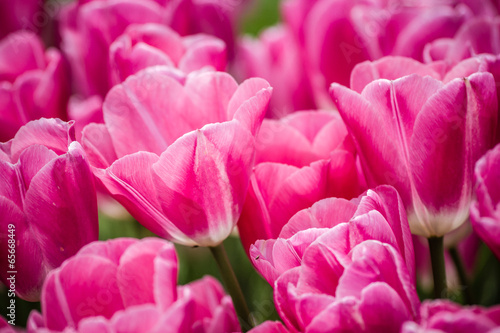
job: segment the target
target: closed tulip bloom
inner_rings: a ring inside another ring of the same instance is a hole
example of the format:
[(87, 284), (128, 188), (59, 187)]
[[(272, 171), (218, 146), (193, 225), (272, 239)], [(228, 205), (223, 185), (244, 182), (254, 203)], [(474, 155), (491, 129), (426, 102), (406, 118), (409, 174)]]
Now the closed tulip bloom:
[(477, 162), (475, 170), (475, 177), (477, 186), (476, 191), (476, 198), (471, 206), (471, 219), (474, 230), (496, 255), (500, 259), (500, 164), (500, 144), (490, 151)]
[(425, 301), (420, 308), (420, 320), (417, 322), (406, 322), (401, 329), (401, 333), (419, 333), (430, 332), (434, 333), (449, 332), (463, 333), (474, 332), (480, 333), (497, 332), (500, 325), (500, 306), (489, 308), (474, 306), (465, 307), (447, 300), (437, 300), (433, 301)]
[(19, 128), (30, 121), (44, 117), (49, 118), (60, 118), (65, 119), (66, 107), (69, 95), (66, 67), (59, 51), (52, 49), (45, 50), (40, 38), (31, 32), (23, 31), (10, 34), (0, 42), (0, 142), (4, 142), (14, 137)]
[(125, 82), (114, 87), (106, 97), (103, 107), (105, 124), (90, 124), (84, 129), (82, 141), (95, 168), (94, 173), (110, 194), (124, 206), (139, 222), (158, 235), (185, 245), (215, 246), (222, 242), (230, 233), (238, 220), (247, 190), (255, 153), (255, 140), (271, 94), (271, 89), (266, 81), (259, 79), (250, 79), (239, 85), (227, 73), (215, 72), (194, 72), (186, 77), (168, 68), (153, 68), (129, 77)]
[[(74, 131), (71, 123), (66, 123), (56, 119), (41, 119), (24, 125), (12, 140), (0, 145), (0, 205), (1, 227), (0, 236), (5, 240), (15, 239), (15, 263), (8, 262), (6, 254), (0, 260), (2, 282), (7, 285), (8, 271), (17, 271), (15, 287), (18, 296), (29, 301), (35, 301), (39, 299), (40, 290), (47, 274), (53, 269), (59, 266), (64, 260), (73, 255), (84, 245), (98, 239), (98, 224), (96, 195), (91, 171), (85, 154), (79, 143), (74, 140)], [(11, 242), (1, 241), (1, 252), (7, 254)]]
[(412, 233), (428, 237), (439, 237), (457, 228), (467, 220), (473, 192), (473, 171), (475, 162), (493, 145), (498, 114), (495, 82), (491, 73), (476, 73), (464, 78), (453, 79), (446, 84), (430, 77), (411, 75), (392, 81), (376, 80), (367, 85), (360, 94), (334, 83), (331, 89), (332, 97), (355, 142), (369, 187), (381, 184), (391, 184), (398, 190), (407, 208)]
[(106, 331), (110, 332), (126, 330), (133, 333), (148, 332), (164, 332), (167, 326), (170, 332), (240, 332), (239, 324), (229, 296), (225, 295), (222, 287), (213, 277), (207, 277), (183, 286), (177, 286), (178, 264), (174, 246), (169, 242), (155, 238), (137, 239), (120, 238), (103, 242), (94, 242), (81, 249), (75, 256), (65, 262), (61, 267), (50, 274), (43, 288), (41, 303), (42, 313), (33, 312), (28, 321), (28, 332), (77, 332), (81, 333)]
[(171, 66), (179, 69), (186, 73), (206, 67), (210, 67), (216, 70), (224, 70), (226, 66), (226, 48), (224, 42), (212, 36), (200, 34), (182, 37), (170, 28), (159, 24), (150, 23), (141, 25), (132, 25), (110, 45), (110, 78), (113, 85), (122, 82), (130, 75), (150, 66), (161, 65)]

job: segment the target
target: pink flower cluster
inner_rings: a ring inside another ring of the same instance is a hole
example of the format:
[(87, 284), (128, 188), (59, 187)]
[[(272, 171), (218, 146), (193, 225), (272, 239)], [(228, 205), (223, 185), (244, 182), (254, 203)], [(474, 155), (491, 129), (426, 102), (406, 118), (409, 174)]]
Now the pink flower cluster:
[[(0, 280), (11, 294), (28, 301), (40, 301), (42, 310), (30, 313), (26, 332), (194, 332), (199, 333), (242, 332), (500, 332), (500, 306), (466, 306), (445, 299), (423, 300), (422, 279), (432, 264), (422, 254), (418, 236), (447, 243), (452, 251), (465, 243), (463, 233), (479, 237), (500, 260), (500, 6), (498, 1), (449, 0), (431, 1), (385, 0), (282, 0), (280, 6), (282, 21), (254, 38), (237, 34), (239, 24), (255, 2), (242, 0), (77, 0), (70, 2), (33, 0), (0, 4)], [(238, 237), (255, 270), (272, 286), (274, 304), (281, 321), (257, 323), (248, 313), (224, 262), (219, 262), (226, 289), (212, 276), (178, 286), (179, 265), (174, 244), (210, 248), (218, 261), (224, 242), (231, 235)], [(156, 236), (144, 239), (124, 238), (98, 241), (100, 200), (113, 200)], [(438, 265), (451, 266), (431, 247), (434, 288), (438, 289)], [(0, 333), (16, 332), (13, 318), (0, 315)], [(460, 271), (460, 258), (456, 259), (457, 274), (463, 281), (474, 277)]]

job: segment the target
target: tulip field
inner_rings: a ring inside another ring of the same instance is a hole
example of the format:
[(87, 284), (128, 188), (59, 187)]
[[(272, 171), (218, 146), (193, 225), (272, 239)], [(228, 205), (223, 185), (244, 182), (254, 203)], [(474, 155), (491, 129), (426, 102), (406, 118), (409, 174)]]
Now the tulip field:
[(18, 0), (0, 2), (0, 333), (219, 333), (240, 332), (263, 333), (394, 332), (411, 333), (500, 333), (500, 0)]

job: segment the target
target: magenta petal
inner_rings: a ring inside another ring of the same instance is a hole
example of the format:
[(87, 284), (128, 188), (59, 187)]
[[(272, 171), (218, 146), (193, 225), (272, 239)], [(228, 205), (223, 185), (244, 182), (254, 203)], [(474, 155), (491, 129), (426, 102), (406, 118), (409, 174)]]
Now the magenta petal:
[(137, 242), (137, 240), (133, 238), (119, 238), (112, 241), (104, 242), (94, 242), (87, 245), (82, 248), (78, 253), (79, 256), (87, 255), (98, 256), (111, 261), (118, 266), (122, 255), (127, 249), (129, 247)]
[(80, 145), (76, 142), (72, 142), (68, 148), (68, 153), (53, 160), (42, 168), (32, 179), (25, 198), (24, 209), (31, 230), (35, 231), (44, 236), (41, 245), (44, 250), (44, 257), (48, 267), (54, 268), (60, 265), (63, 260), (74, 254), (84, 245), (98, 238), (97, 202), (92, 175)]

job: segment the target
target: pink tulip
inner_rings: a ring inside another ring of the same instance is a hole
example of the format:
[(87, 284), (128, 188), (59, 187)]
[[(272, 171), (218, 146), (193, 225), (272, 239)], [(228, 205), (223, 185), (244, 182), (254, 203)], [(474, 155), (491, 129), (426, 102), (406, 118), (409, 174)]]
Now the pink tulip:
[[(73, 2), (63, 7), (60, 16), (60, 32), (62, 39), (61, 47), (69, 59), (74, 77), (73, 81), (76, 92), (86, 97), (97, 95), (104, 97), (112, 86), (116, 77), (111, 78), (108, 74), (111, 70), (116, 71), (116, 61), (120, 61), (120, 55), (111, 54), (110, 47), (116, 39), (125, 32), (128, 27), (134, 24), (166, 24), (182, 36), (203, 33), (214, 35), (222, 39), (227, 44), (229, 56), (231, 59), (234, 41), (233, 20), (239, 6), (220, 1), (204, 0), (157, 1), (149, 0), (93, 0)], [(132, 57), (139, 57), (133, 61), (133, 68), (122, 68), (119, 72), (121, 81), (125, 72), (134, 71), (144, 67), (149, 62), (156, 65), (159, 60), (158, 55), (164, 61), (164, 55), (159, 55), (155, 52), (144, 55), (144, 45), (132, 48), (136, 50)], [(194, 57), (212, 52), (213, 46), (201, 45), (199, 39), (196, 43), (188, 39), (186, 43), (191, 44), (188, 48), (198, 54)], [(153, 41), (154, 37), (159, 30), (146, 33), (143, 37), (152, 36), (146, 44), (157, 47), (156, 41), (162, 44), (160, 40)], [(188, 70), (193, 70), (192, 66), (196, 64), (196, 59), (185, 60)], [(120, 50), (124, 45), (115, 45)], [(167, 36), (161, 36), (167, 40), (172, 40)], [(120, 52), (126, 52), (127, 45)], [(130, 66), (122, 63), (118, 66)], [(220, 50), (220, 44), (215, 47)], [(119, 43), (127, 42), (122, 39)]]
[[(12, 140), (0, 145), (0, 167), (1, 171), (0, 194), (1, 238), (14, 240), (15, 263), (9, 262), (6, 254), (0, 260), (2, 282), (7, 285), (8, 271), (17, 271), (15, 284), (17, 295), (26, 300), (34, 301), (38, 300), (43, 281), (49, 271), (59, 266), (64, 260), (73, 255), (84, 245), (98, 238), (97, 204), (92, 174), (83, 150), (78, 142), (74, 141), (74, 131), (71, 123), (66, 123), (56, 119), (41, 119), (29, 123), (21, 128)], [(1, 241), (1, 253), (7, 254), (12, 242)], [(15, 265), (14, 270), (9, 264)]]
[(33, 311), (28, 321), (28, 332), (67, 331), (84, 333), (89, 332), (106, 332), (126, 330), (128, 332), (164, 332), (167, 326), (170, 332), (239, 332), (239, 325), (230, 297), (225, 295), (222, 287), (213, 277), (207, 277), (184, 286), (177, 286), (178, 265), (174, 247), (171, 243), (156, 238), (136, 239), (121, 238), (104, 242), (95, 242), (81, 249), (78, 253), (49, 275), (43, 288), (41, 304), (42, 314)]
[(489, 309), (477, 306), (464, 307), (447, 300), (436, 300), (434, 301), (427, 301), (423, 302), (420, 311), (421, 318), (419, 323), (413, 322), (406, 322), (401, 329), (401, 333), (446, 332), (465, 333), (472, 332), (478, 333), (497, 332), (500, 322), (500, 306), (493, 307)]
[(275, 285), (275, 302), (278, 311), (285, 324), (291, 331), (306, 332), (334, 332), (338, 331), (351, 332), (397, 332), (405, 321), (417, 319), (420, 304), (413, 280), (400, 253), (389, 244), (374, 240), (369, 240), (359, 243), (350, 244), (350, 239), (356, 232), (346, 234), (335, 227), (320, 237), (305, 250), (301, 265), (288, 271), (278, 278)]
[(43, 117), (54, 117), (65, 118), (66, 106), (69, 92), (67, 86), (66, 70), (60, 53), (54, 49), (45, 50), (41, 40), (31, 32), (20, 31), (12, 34), (0, 41), (0, 142), (6, 141), (14, 137), (19, 128), (28, 122)]
[(186, 73), (208, 66), (216, 70), (224, 70), (226, 66), (226, 51), (225, 44), (220, 40), (212, 36), (199, 34), (186, 37), (182, 37), (169, 28), (158, 24), (145, 24), (141, 25), (132, 25), (127, 28), (123, 35), (119, 36), (110, 46), (110, 78), (113, 85), (123, 82), (128, 76), (148, 67), (159, 65), (171, 66), (179, 69)]
[(41, 25), (39, 21), (44, 18), (43, 13), (43, 0), (26, 0), (24, 1), (0, 1), (0, 39), (15, 31), (23, 29), (33, 29), (33, 32), (37, 32)]
[(498, 44), (498, 34), (500, 31), (500, 19), (498, 17), (487, 17), (481, 16), (467, 21), (457, 32), (452, 38), (439, 39), (427, 45), (424, 51), (424, 59), (428, 62), (438, 60), (446, 60), (453, 65), (464, 59), (472, 57), (479, 54), (487, 53), (496, 55), (500, 55), (500, 47)]
[(337, 84), (332, 85), (331, 94), (356, 144), (368, 186), (372, 187), (378, 184), (391, 184), (398, 190), (407, 208), (412, 233), (427, 237), (442, 236), (460, 226), (468, 217), (473, 188), (473, 164), (493, 145), (498, 113), (495, 83), (491, 73), (477, 73), (465, 78), (452, 80), (446, 84), (430, 77), (411, 75), (393, 81), (377, 80), (367, 85), (360, 94)]
[(246, 36), (239, 41), (235, 68), (238, 72), (239, 76), (243, 78), (256, 77), (254, 76), (265, 78), (275, 88), (267, 117), (278, 118), (297, 110), (316, 109), (311, 88), (306, 76), (299, 46), (290, 30), (283, 25), (266, 29), (256, 40)]
[(359, 197), (350, 201), (344, 199), (332, 198), (324, 199), (317, 202), (309, 208), (300, 211), (292, 217), (282, 229), (280, 235), (276, 239), (258, 240), (250, 249), (250, 256), (254, 265), (272, 286), (277, 278), (293, 268), (301, 265), (305, 251), (320, 237), (325, 238), (324, 234), (330, 233), (332, 242), (330, 246), (334, 247), (335, 239), (345, 237), (350, 240), (347, 246), (351, 248), (365, 240), (374, 239), (390, 244), (401, 253), (411, 277), (414, 281), (415, 267), (412, 239), (403, 204), (395, 189), (389, 186), (380, 186), (374, 190), (370, 190)]
[(359, 183), (355, 157), (352, 153), (342, 150), (333, 152), (329, 160), (319, 160), (301, 168), (279, 163), (262, 163), (256, 166), (250, 178), (250, 188), (244, 203), (243, 210), (237, 226), (244, 249), (248, 252), (250, 245), (259, 239), (268, 239), (277, 238), (283, 227), (294, 214), (301, 210), (309, 207), (318, 200), (334, 196), (349, 199), (358, 195), (362, 190)]
[(279, 120), (265, 119), (263, 123), (257, 139), (257, 150), (256, 163), (269, 162), (273, 162), (287, 164), (299, 167), (306, 166), (315, 161), (322, 159), (328, 159), (333, 152), (344, 150), (355, 155), (355, 148), (344, 124), (338, 112), (320, 111), (297, 111), (290, 115)]
[(471, 220), (474, 229), (479, 236), (500, 259), (500, 164), (500, 143), (495, 148), (490, 151), (476, 163), (475, 174), (476, 182), (477, 186), (476, 191), (476, 198), (471, 206)]
[(329, 86), (333, 81), (348, 86), (351, 72), (355, 65), (366, 60), (375, 60), (387, 55), (399, 55), (421, 60), (424, 46), (438, 38), (452, 37), (465, 20), (473, 15), (471, 11), (466, 5), (452, 6), (434, 2), (412, 4), (395, 1), (373, 1), (321, 0), (315, 1), (294, 0), (286, 2), (283, 9), (285, 20), (292, 28), (303, 49), (304, 62), (315, 96), (316, 104), (320, 107), (326, 108), (332, 105), (327, 93)]
[(117, 200), (141, 223), (159, 236), (187, 245), (216, 246), (230, 234), (240, 215), (247, 189), (255, 152), (255, 138), (263, 118), (271, 93), (268, 83), (261, 79), (250, 79), (238, 86), (232, 77), (223, 72), (194, 72), (185, 77), (167, 68), (153, 68), (129, 77), (124, 83), (114, 87), (106, 97), (103, 107), (105, 124), (91, 124), (84, 129), (82, 143), (89, 155), (96, 176), (112, 196)]

